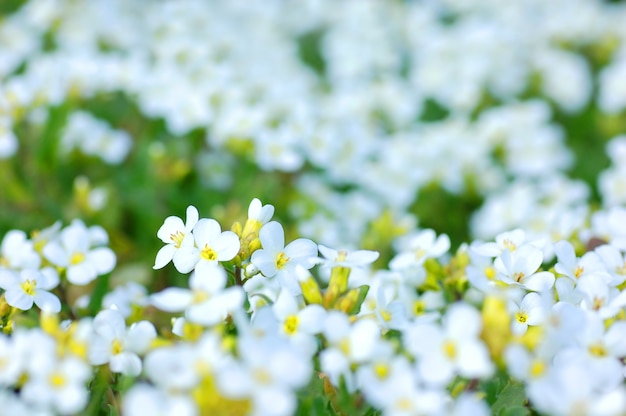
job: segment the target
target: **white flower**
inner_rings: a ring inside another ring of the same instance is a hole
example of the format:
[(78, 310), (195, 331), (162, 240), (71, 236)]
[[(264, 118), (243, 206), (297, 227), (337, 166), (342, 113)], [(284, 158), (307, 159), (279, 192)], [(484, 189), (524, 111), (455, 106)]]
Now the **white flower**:
[(248, 209), (248, 219), (257, 221), (262, 225), (268, 223), (271, 219), (274, 213), (274, 206), (270, 205), (271, 204), (262, 205), (261, 201), (257, 198), (254, 198), (251, 202)]
[(183, 416), (196, 416), (198, 412), (192, 399), (186, 396), (169, 394), (145, 383), (138, 383), (131, 388), (124, 396), (124, 400), (122, 404), (123, 414), (127, 416), (142, 416), (146, 415), (159, 416), (168, 416), (172, 415)]
[(251, 397), (253, 402), (254, 414), (259, 415), (278, 416), (294, 414), (297, 405), (296, 390), (307, 384), (312, 374), (312, 362), (302, 352), (288, 344), (276, 342), (260, 342), (252, 337), (240, 337), (238, 344), (239, 355), (241, 361), (221, 370), (217, 377), (218, 386), (225, 395), (236, 398)]
[(332, 249), (321, 244), (317, 247), (324, 258), (320, 262), (326, 267), (333, 267), (337, 266), (350, 268), (367, 266), (377, 260), (379, 256), (379, 253), (375, 251), (365, 250), (357, 250), (353, 251)]
[[(69, 226), (62, 230), (57, 240), (51, 241), (43, 247), (43, 253), (47, 260), (57, 266), (66, 268), (68, 282), (78, 285), (85, 285), (91, 282), (98, 276), (111, 272), (115, 266), (116, 258), (112, 250), (107, 247), (93, 247), (94, 230), (87, 228), (83, 222), (75, 220)], [(101, 227), (95, 227), (99, 235)]]
[(197, 209), (193, 206), (188, 206), (186, 213), (186, 224), (180, 218), (175, 216), (170, 216), (166, 218), (163, 224), (157, 232), (157, 235), (166, 245), (160, 249), (157, 254), (153, 268), (158, 269), (162, 268), (172, 260), (174, 265), (179, 272), (184, 273), (190, 272), (195, 264), (190, 266), (191, 262), (185, 255), (190, 253), (178, 250), (182, 247), (193, 246), (194, 242), (191, 232), (198, 221), (199, 215)]
[(111, 371), (131, 376), (136, 376), (141, 372), (142, 363), (138, 355), (145, 352), (156, 337), (156, 331), (151, 322), (141, 321), (133, 324), (127, 329), (124, 318), (120, 312), (113, 309), (108, 309), (98, 313), (94, 319), (93, 326), (95, 335), (91, 340), (89, 348), (89, 362), (94, 365), (110, 364)]
[(5, 297), (8, 304), (16, 308), (23, 310), (29, 310), (34, 303), (42, 310), (47, 312), (58, 313), (61, 309), (61, 302), (55, 295), (49, 292), (59, 284), (59, 278), (55, 271), (51, 268), (47, 268), (42, 271), (31, 269), (26, 269), (19, 272), (19, 273), (8, 270), (0, 270), (0, 287), (5, 290)]
[(243, 306), (245, 295), (242, 288), (237, 286), (226, 288), (227, 278), (225, 270), (220, 266), (212, 266), (193, 273), (189, 281), (190, 289), (171, 287), (151, 296), (151, 301), (153, 305), (162, 310), (169, 312), (179, 312), (184, 310), (186, 316), (189, 321), (209, 326), (219, 323), (235, 310)]
[(259, 237), (263, 248), (254, 252), (251, 258), (251, 262), (259, 269), (264, 276), (269, 278), (276, 277), (281, 285), (295, 295), (300, 294), (301, 290), (295, 275), (296, 266), (299, 264), (309, 270), (315, 263), (318, 251), (317, 246), (313, 241), (302, 238), (295, 240), (286, 246), (284, 244), (284, 231), (282, 226), (279, 222), (272, 221), (263, 226), (259, 232)]
[(327, 315), (324, 325), (323, 334), (330, 345), (320, 353), (320, 363), (322, 371), (327, 374), (334, 385), (338, 385), (341, 375), (345, 380), (348, 388), (351, 392), (356, 388), (352, 368), (373, 358), (380, 340), (380, 328), (374, 320), (368, 319), (361, 319), (351, 324), (347, 315), (336, 311), (331, 311)]
[(219, 223), (213, 219), (200, 219), (193, 229), (193, 237), (196, 245), (182, 245), (179, 250), (181, 259), (178, 264), (177, 269), (182, 272), (185, 270), (190, 271), (194, 269), (203, 273), (201, 269), (210, 268), (217, 265), (219, 261), (228, 261), (234, 258), (238, 253), (240, 246), (239, 238), (233, 231), (226, 231), (222, 232)]
[(532, 292), (525, 295), (521, 302), (519, 304), (515, 302), (511, 301), (509, 305), (509, 312), (513, 313), (512, 326), (512, 332), (516, 335), (522, 335), (527, 332), (528, 325), (536, 326), (542, 324), (547, 314), (545, 302), (540, 295), (534, 292)]
[(549, 272), (537, 272), (543, 261), (543, 255), (541, 250), (529, 245), (525, 245), (513, 252), (506, 250), (502, 251), (501, 255), (495, 259), (494, 266), (498, 273), (498, 278), (502, 281), (508, 284), (521, 286), (528, 290), (541, 292), (550, 289), (554, 285), (555, 279), (554, 275)]
[(13, 269), (32, 268), (39, 269), (41, 262), (41, 258), (35, 250), (33, 243), (29, 241), (25, 233), (19, 230), (11, 230), (5, 234), (0, 247), (0, 268), (4, 267)]
[(563, 240), (555, 243), (554, 248), (558, 261), (555, 266), (555, 271), (570, 278), (575, 283), (584, 276), (595, 275), (602, 279), (607, 283), (613, 279), (607, 272), (599, 256), (594, 252), (587, 252), (581, 258), (577, 258), (572, 244)]
[(442, 234), (437, 237), (434, 230), (426, 229), (408, 238), (401, 251), (398, 255), (391, 260), (390, 267), (393, 270), (404, 270), (416, 266), (422, 266), (427, 258), (436, 258), (441, 256), (449, 250), (450, 246), (450, 242), (449, 238), (446, 234)]
[(418, 323), (405, 331), (404, 346), (418, 359), (417, 368), (420, 376), (426, 383), (438, 386), (444, 386), (451, 381), (456, 374), (469, 378), (479, 378), (489, 376), (493, 371), (493, 364), (490, 360), (488, 350), (479, 338), (482, 325), (481, 317), (478, 311), (467, 304), (459, 303), (451, 306), (446, 313), (442, 326), (429, 323)]
[(61, 414), (77, 414), (87, 406), (89, 395), (86, 384), (91, 375), (91, 369), (85, 362), (73, 357), (59, 359), (52, 355), (48, 361), (40, 360), (37, 369), (30, 374), (22, 389), (21, 394), (25, 401), (44, 407), (48, 407)]

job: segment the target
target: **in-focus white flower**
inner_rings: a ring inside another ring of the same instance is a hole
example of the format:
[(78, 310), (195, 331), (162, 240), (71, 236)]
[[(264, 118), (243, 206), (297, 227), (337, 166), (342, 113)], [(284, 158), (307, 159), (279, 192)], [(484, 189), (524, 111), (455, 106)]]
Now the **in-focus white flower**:
[(281, 286), (289, 290), (292, 294), (297, 295), (301, 293), (301, 289), (295, 276), (295, 270), (297, 265), (301, 265), (307, 269), (312, 268), (316, 262), (318, 250), (316, 245), (313, 241), (302, 238), (297, 239), (285, 246), (284, 241), (284, 231), (282, 226), (279, 222), (272, 221), (263, 226), (259, 232), (259, 238), (262, 244), (262, 248), (254, 252), (251, 258), (251, 262), (258, 268), (265, 277), (269, 278), (276, 277)]
[(555, 266), (555, 271), (567, 277), (576, 283), (584, 276), (595, 275), (607, 283), (612, 280), (600, 258), (596, 252), (587, 252), (580, 259), (576, 256), (574, 248), (570, 242), (563, 240), (555, 243), (554, 248), (558, 261)]
[(202, 219), (198, 221), (193, 229), (193, 238), (196, 245), (184, 245), (179, 248), (180, 259), (177, 269), (190, 270), (195, 269), (203, 274), (205, 268), (211, 268), (217, 265), (221, 261), (228, 261), (234, 258), (238, 253), (240, 246), (239, 238), (233, 231), (226, 231), (222, 232), (220, 225), (215, 219)]
[(199, 218), (199, 214), (197, 210), (194, 206), (188, 206), (186, 213), (186, 224), (179, 217), (173, 216), (167, 217), (162, 225), (157, 232), (157, 235), (166, 245), (160, 249), (157, 254), (153, 268), (158, 269), (162, 268), (172, 260), (178, 272), (187, 273), (194, 269), (195, 263), (191, 266), (192, 261), (185, 256), (191, 253), (178, 250), (182, 247), (193, 247), (194, 243), (193, 236), (191, 233)]
[(58, 239), (51, 241), (43, 247), (43, 253), (47, 260), (57, 266), (66, 268), (67, 278), (70, 283), (80, 285), (88, 284), (98, 276), (111, 272), (115, 266), (116, 256), (109, 247), (94, 247), (93, 239), (104, 230), (97, 226), (95, 231), (87, 228), (82, 221), (75, 220), (67, 227), (61, 231)]
[(136, 376), (141, 372), (142, 364), (138, 354), (145, 353), (156, 336), (156, 331), (152, 323), (144, 320), (133, 324), (127, 329), (123, 315), (118, 311), (111, 308), (98, 313), (93, 322), (94, 337), (90, 340), (89, 353), (89, 360), (92, 365), (100, 365), (109, 363), (111, 371), (131, 376)]
[(23, 310), (27, 310), (31, 309), (34, 303), (43, 311), (54, 313), (58, 313), (61, 309), (61, 302), (55, 295), (49, 292), (59, 284), (59, 277), (55, 270), (50, 268), (47, 268), (41, 271), (34, 269), (26, 269), (19, 272), (15, 272), (10, 270), (0, 270), (0, 287), (5, 290), (5, 297), (8, 304), (16, 308)]

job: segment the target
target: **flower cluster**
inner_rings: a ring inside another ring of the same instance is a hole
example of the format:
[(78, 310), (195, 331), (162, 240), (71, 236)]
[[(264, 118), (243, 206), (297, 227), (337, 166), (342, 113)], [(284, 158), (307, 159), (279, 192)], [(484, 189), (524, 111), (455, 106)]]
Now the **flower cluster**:
[[(544, 414), (622, 414), (626, 404), (623, 360), (626, 356), (625, 228), (602, 232), (602, 225), (625, 218), (624, 210), (599, 211), (591, 221), (599, 225), (578, 232), (578, 240), (534, 240), (521, 228), (499, 234), (494, 241), (475, 241), (451, 253), (448, 237), (424, 228), (397, 240), (397, 254), (386, 266), (377, 264), (377, 251), (335, 249), (301, 238), (286, 244), (282, 226), (272, 219), (274, 207), (254, 199), (243, 227), (238, 221), (227, 232), (213, 219), (200, 217), (196, 207), (188, 206), (186, 222), (175, 216), (168, 217), (156, 234), (166, 245), (158, 252), (155, 268), (165, 267), (171, 259), (178, 271), (191, 274), (185, 287), (169, 287), (151, 294), (130, 284), (118, 287), (100, 303), (109, 306), (93, 313), (62, 307), (54, 292), (65, 301), (69, 285), (86, 283), (88, 272), (70, 272), (78, 262), (65, 260), (62, 248), (92, 265), (96, 274), (108, 273), (98, 261), (110, 254), (107, 247), (90, 248), (105, 240), (104, 230), (75, 221), (63, 230), (58, 224), (29, 238), (17, 230), (7, 234), (2, 243), (3, 333), (0, 338), (1, 380), (6, 407), (21, 414), (68, 414), (99, 411), (103, 398), (123, 415), (158, 414), (204, 415), (209, 414), (291, 415), (297, 411), (370, 412), (374, 414), (487, 415), (492, 408), (529, 408)], [(43, 310), (38, 318), (27, 320), (25, 303), (34, 301)]]

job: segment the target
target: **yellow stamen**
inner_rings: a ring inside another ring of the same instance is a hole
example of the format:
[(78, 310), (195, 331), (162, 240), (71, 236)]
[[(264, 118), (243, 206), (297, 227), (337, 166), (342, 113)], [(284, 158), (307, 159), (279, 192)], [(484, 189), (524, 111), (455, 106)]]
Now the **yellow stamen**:
[(527, 313), (522, 311), (518, 311), (515, 315), (517, 322), (522, 323), (526, 323), (528, 318), (528, 317)]
[(276, 258), (276, 266), (278, 270), (280, 270), (287, 264), (290, 259), (290, 258), (286, 256), (284, 252), (280, 252)]
[(21, 287), (27, 295), (32, 296), (34, 295), (37, 282), (33, 280), (25, 280), (21, 285)]
[(83, 262), (85, 258), (85, 254), (84, 253), (76, 252), (74, 253), (73, 253), (70, 259), (70, 263), (71, 265), (75, 265), (79, 264)]
[(210, 261), (214, 261), (217, 260), (217, 253), (211, 248), (207, 245), (205, 245), (201, 252), (201, 257), (206, 260)]
[(292, 335), (296, 333), (299, 324), (299, 320), (298, 316), (294, 315), (289, 315), (286, 319), (284, 323), (284, 328), (285, 332), (289, 335)]
[(443, 347), (444, 353), (449, 359), (453, 359), (456, 357), (457, 353), (456, 344), (452, 341), (448, 340), (444, 342)]
[(180, 247), (185, 236), (185, 234), (181, 231), (179, 230), (174, 233), (170, 234), (170, 240), (174, 243), (176, 248), (180, 248)]
[(387, 378), (389, 374), (389, 367), (387, 364), (383, 363), (376, 363), (373, 368), (375, 374), (378, 378), (382, 380)]
[(49, 376), (49, 381), (52, 386), (56, 388), (60, 388), (64, 386), (66, 384), (66, 380), (64, 376), (61, 374), (57, 372), (54, 373)]
[(112, 344), (111, 349), (112, 356), (113, 355), (117, 355), (123, 351), (123, 347), (121, 342), (117, 339), (115, 339)]

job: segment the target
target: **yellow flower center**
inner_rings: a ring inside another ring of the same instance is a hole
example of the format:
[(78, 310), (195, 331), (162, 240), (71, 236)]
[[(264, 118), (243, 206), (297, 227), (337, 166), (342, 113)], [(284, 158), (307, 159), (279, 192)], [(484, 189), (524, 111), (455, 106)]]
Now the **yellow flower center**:
[(521, 281), (525, 276), (525, 274), (521, 272), (518, 272), (513, 275), (513, 279), (517, 282), (520, 283)]
[(123, 347), (121, 342), (117, 339), (115, 339), (112, 344), (111, 349), (112, 356), (113, 355), (117, 355), (123, 351)]
[(66, 383), (66, 381), (65, 377), (61, 374), (57, 372), (55, 372), (50, 375), (49, 380), (50, 384), (55, 388), (59, 388), (63, 387)]
[(33, 280), (25, 280), (21, 285), (21, 287), (26, 294), (30, 296), (34, 295), (37, 282)]
[(174, 233), (170, 234), (170, 240), (174, 243), (176, 248), (180, 248), (180, 247), (185, 236), (185, 234), (181, 231), (179, 230)]
[(511, 241), (507, 239), (505, 239), (502, 244), (507, 249), (512, 252), (516, 250), (517, 247), (516, 244)]
[(286, 256), (284, 252), (280, 252), (276, 258), (276, 266), (278, 270), (280, 270), (287, 264), (290, 259), (290, 258)]
[(387, 364), (383, 363), (376, 363), (373, 367), (374, 372), (377, 377), (382, 380), (382, 379), (386, 379), (389, 375), (389, 367)]
[(494, 280), (496, 276), (496, 271), (494, 267), (490, 266), (489, 266), (484, 269), (484, 273), (488, 280)]
[(425, 302), (422, 300), (416, 300), (413, 304), (413, 313), (417, 316), (419, 316), (423, 314), (426, 308)]
[(206, 260), (210, 261), (214, 261), (217, 260), (217, 253), (211, 248), (207, 245), (205, 245), (201, 252), (201, 257)]
[(294, 315), (289, 315), (286, 319), (284, 323), (284, 330), (288, 335), (292, 335), (296, 333), (299, 324), (299, 320), (298, 316)]
[(574, 271), (574, 276), (577, 278), (579, 278), (582, 274), (584, 271), (584, 267), (578, 265)]
[(271, 374), (266, 370), (264, 369), (256, 369), (253, 373), (253, 377), (261, 384), (270, 384), (272, 380)]
[(73, 253), (70, 259), (70, 263), (71, 265), (75, 265), (79, 264), (83, 262), (85, 258), (85, 254), (80, 252), (76, 252), (74, 253)]
[(589, 347), (589, 352), (593, 355), (597, 357), (603, 357), (607, 356), (608, 353), (606, 349), (602, 344), (598, 343), (599, 344), (594, 344), (590, 346)]
[(348, 252), (344, 250), (339, 250), (336, 258), (335, 259), (336, 262), (341, 262), (346, 260)]
[(450, 359), (454, 359), (456, 357), (457, 353), (457, 349), (455, 343), (452, 341), (448, 340), (444, 342), (443, 347), (444, 354)]
[(527, 313), (522, 311), (518, 311), (515, 315), (517, 322), (522, 323), (526, 323), (528, 318), (528, 317)]
[(381, 309), (380, 314), (384, 321), (389, 322), (392, 318), (392, 313), (386, 310), (382, 310)]
[(199, 304), (208, 300), (210, 296), (208, 292), (198, 290), (197, 291), (193, 291), (192, 303), (195, 304)]
[(530, 375), (535, 378), (540, 376), (544, 374), (546, 369), (546, 366), (544, 362), (539, 360), (534, 360), (531, 365), (530, 368)]

